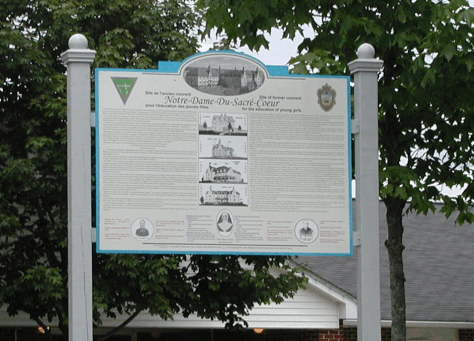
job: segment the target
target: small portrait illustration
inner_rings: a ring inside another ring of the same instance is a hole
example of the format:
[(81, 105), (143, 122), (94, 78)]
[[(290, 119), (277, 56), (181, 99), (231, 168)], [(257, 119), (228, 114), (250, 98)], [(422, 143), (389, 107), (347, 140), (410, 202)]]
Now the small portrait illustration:
[(317, 239), (319, 232), (319, 230), (316, 224), (313, 220), (307, 219), (303, 219), (298, 222), (295, 227), (295, 235), (296, 237), (300, 242), (309, 244), (310, 243)]
[(219, 212), (217, 220), (217, 228), (219, 233), (223, 236), (227, 236), (231, 234), (233, 226), (233, 220), (232, 216), (230, 212), (226, 210), (223, 210)]
[(135, 220), (132, 225), (132, 234), (137, 240), (142, 241), (148, 240), (152, 236), (153, 232), (153, 226), (152, 224), (149, 220), (144, 218), (140, 218), (140, 219)]

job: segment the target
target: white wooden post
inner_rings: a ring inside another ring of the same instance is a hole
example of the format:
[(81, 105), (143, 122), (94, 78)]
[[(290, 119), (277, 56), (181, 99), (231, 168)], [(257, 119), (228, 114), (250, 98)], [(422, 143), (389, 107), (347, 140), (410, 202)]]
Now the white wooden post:
[(358, 127), (358, 131), (355, 135), (355, 167), (356, 189), (354, 233), (357, 258), (357, 294), (358, 308), (357, 339), (367, 341), (381, 341), (380, 289), (379, 244), (379, 185), (378, 150), (378, 74), (384, 62), (374, 58), (375, 52), (373, 47), (369, 44), (362, 44), (357, 51), (358, 59), (348, 64), (350, 70), (354, 77), (354, 125)]
[(92, 341), (93, 335), (92, 326), (92, 258), (91, 223), (91, 123), (90, 119), (91, 105), (91, 88), (90, 67), (95, 55), (95, 51), (88, 49), (88, 41), (83, 35), (75, 34), (69, 40), (69, 50), (61, 55), (62, 61), (67, 67), (67, 128), (68, 162), (67, 166), (68, 182), (68, 289), (69, 305), (68, 309), (69, 331), (69, 341)]

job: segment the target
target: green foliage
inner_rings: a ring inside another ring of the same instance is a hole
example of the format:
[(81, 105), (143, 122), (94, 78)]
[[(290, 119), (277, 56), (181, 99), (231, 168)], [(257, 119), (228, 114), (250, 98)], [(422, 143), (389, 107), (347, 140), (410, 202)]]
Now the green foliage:
[[(447, 217), (457, 211), (456, 223), (474, 223), (473, 205), (474, 199), (473, 133), (474, 129), (474, 89), (471, 77), (474, 64), (474, 47), (473, 30), (474, 10), (466, 0), (440, 1), (424, 0), (418, 1), (402, 0), (392, 1), (370, 0), (285, 0), (281, 1), (219, 0), (197, 0), (198, 6), (205, 11), (206, 35), (214, 28), (226, 36), (228, 41), (248, 45), (252, 50), (269, 46), (264, 33), (270, 33), (272, 28), (282, 28), (284, 37), (292, 39), (298, 31), (304, 35), (302, 28), (306, 24), (314, 30), (314, 38), (304, 38), (298, 49), (298, 55), (290, 60), (295, 73), (349, 74), (347, 64), (357, 58), (356, 52), (361, 43), (370, 43), (376, 48), (376, 56), (385, 62), (379, 77), (379, 122), (380, 196), (387, 208), (387, 221), (389, 232), (388, 249), (391, 266), (392, 316), (392, 340), (406, 340), (404, 297), (393, 293), (404, 293), (404, 279), (402, 259), (403, 214), (406, 209), (425, 214), (436, 209), (434, 202), (441, 203), (441, 210)], [(453, 197), (446, 195), (442, 188), (462, 187), (462, 193)]]
[[(185, 0), (150, 1), (144, 0), (70, 0), (12, 1), (0, 0), (0, 267), (0, 304), (5, 304), (11, 316), (23, 310), (41, 325), (56, 318), (63, 333), (67, 336), (67, 228), (66, 69), (61, 63), (60, 54), (68, 49), (67, 42), (72, 34), (80, 32), (88, 38), (90, 48), (97, 51), (94, 67), (155, 68), (159, 60), (181, 60), (196, 52), (197, 42), (194, 33), (200, 19)], [(120, 255), (113, 256), (93, 254), (94, 320), (97, 325), (101, 323), (101, 315), (134, 314), (145, 309), (164, 318), (169, 318), (180, 309), (188, 314), (195, 312), (210, 318), (224, 318), (232, 323), (238, 320), (232, 313), (245, 311), (250, 304), (280, 299), (281, 295), (290, 295), (303, 283), (302, 279), (286, 275), (277, 280), (267, 278), (269, 266), (283, 262), (284, 258), (272, 260), (255, 258), (252, 262), (259, 270), (243, 270), (233, 257), (222, 257), (222, 262), (226, 262), (227, 279), (217, 272), (211, 271), (215, 267), (203, 256), (186, 259), (180, 256)], [(235, 305), (230, 311), (222, 305), (222, 300), (214, 295), (215, 282), (224, 287), (233, 282), (239, 282), (251, 299), (237, 291), (228, 293)], [(206, 288), (198, 283), (199, 271), (212, 273), (211, 284)], [(263, 286), (269, 284), (282, 291), (270, 290), (268, 294)], [(193, 278), (186, 271), (191, 267), (197, 272)], [(202, 294), (195, 293), (194, 284), (199, 284)], [(212, 295), (212, 302), (204, 295)]]
[[(189, 268), (193, 274), (190, 278), (190, 282), (195, 291), (187, 297), (197, 309), (195, 313), (205, 318), (224, 320), (227, 327), (239, 328), (248, 325), (241, 317), (248, 314), (250, 309), (256, 304), (267, 304), (271, 302), (281, 303), (284, 298), (290, 297), (305, 283), (305, 279), (296, 275), (297, 271), (289, 267), (286, 263), (286, 257), (260, 257), (252, 256), (242, 257), (204, 256), (193, 256), (189, 264)], [(276, 277), (268, 271), (272, 267), (276, 267), (285, 271)], [(182, 313), (187, 316), (194, 311), (185, 308)]]
[[(454, 210), (459, 210), (457, 223), (472, 222), (474, 217), (470, 209), (474, 200), (474, 192), (472, 155), (474, 95), (470, 74), (474, 66), (473, 33), (474, 9), (464, 0), (446, 2), (420, 1), (318, 1), (301, 0), (272, 1), (198, 0), (198, 6), (206, 11), (206, 35), (214, 28), (231, 42), (238, 42), (256, 50), (269, 45), (263, 33), (270, 33), (272, 28), (282, 28), (284, 37), (291, 38), (298, 32), (303, 33), (303, 24), (314, 28), (315, 38), (304, 38), (298, 49), (298, 55), (290, 60), (294, 73), (349, 74), (347, 64), (356, 58), (357, 48), (366, 41), (376, 47), (376, 55), (385, 62), (379, 83), (380, 178), (382, 199), (393, 196), (409, 203), (409, 210), (425, 213), (434, 209), (433, 201), (445, 203)], [(465, 189), (456, 200), (450, 200), (439, 189), (458, 186)], [(442, 212), (452, 212), (446, 207)]]

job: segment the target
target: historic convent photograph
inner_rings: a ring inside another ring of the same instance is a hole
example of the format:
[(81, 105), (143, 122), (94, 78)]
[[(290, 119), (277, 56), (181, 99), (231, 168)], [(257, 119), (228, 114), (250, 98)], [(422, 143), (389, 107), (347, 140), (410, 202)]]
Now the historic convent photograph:
[(263, 72), (257, 69), (245, 69), (245, 67), (239, 68), (229, 69), (213, 68), (209, 65), (208, 67), (188, 67), (185, 71), (184, 78), (187, 84), (200, 91), (203, 92), (216, 95), (236, 95), (248, 93), (253, 91), (260, 87), (263, 83)]
[(231, 96), (243, 94), (251, 92), (259, 88), (263, 83), (265, 78), (263, 69), (257, 65), (233, 56), (229, 56), (224, 58), (208, 57), (191, 63), (184, 69), (183, 76), (187, 84), (201, 92), (223, 96)]
[(218, 137), (212, 137), (204, 135), (199, 135), (199, 159), (230, 159), (243, 160), (248, 158), (248, 142), (246, 137), (234, 136), (230, 137), (226, 136)]
[(246, 183), (246, 161), (234, 161), (232, 165), (227, 164), (221, 164), (218, 162), (208, 162), (206, 167), (206, 162), (201, 162), (200, 165), (201, 172), (200, 179), (200, 183), (239, 183), (243, 184)]
[(247, 119), (246, 115), (238, 114), (227, 114), (223, 113), (219, 114), (213, 114), (201, 113), (200, 115), (199, 134), (212, 135), (234, 135), (247, 136)]
[(209, 186), (206, 190), (205, 186), (201, 186), (201, 191), (200, 204), (203, 205), (247, 205), (244, 199), (244, 195), (241, 191), (236, 189), (236, 186), (228, 187), (230, 186)]

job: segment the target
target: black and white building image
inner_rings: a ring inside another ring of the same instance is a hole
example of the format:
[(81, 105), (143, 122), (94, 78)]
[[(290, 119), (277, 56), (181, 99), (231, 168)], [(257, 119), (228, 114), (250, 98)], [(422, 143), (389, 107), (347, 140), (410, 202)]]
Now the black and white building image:
[(198, 57), (194, 60), (189, 61), (182, 71), (183, 78), (188, 85), (197, 90), (204, 93), (220, 96), (232, 96), (249, 93), (261, 87), (265, 80), (265, 72), (261, 64), (242, 58), (237, 54), (223, 54), (218, 56), (204, 55)]
[(199, 205), (206, 206), (248, 206), (248, 189), (246, 184), (215, 183), (199, 183)]
[(231, 115), (227, 116), (226, 114), (222, 114), (220, 115), (214, 115), (212, 121), (212, 129), (217, 132), (224, 133), (228, 132), (232, 132), (237, 129), (235, 120)]
[(264, 78), (263, 72), (257, 67), (253, 69), (246, 69), (244, 65), (241, 68), (227, 69), (216, 68), (209, 65), (206, 67), (189, 67), (185, 69), (184, 78), (187, 84), (200, 91), (207, 93), (218, 95), (235, 95), (248, 93), (257, 89), (263, 84)]
[(219, 113), (213, 114), (205, 113), (201, 113), (200, 116), (199, 130), (199, 134), (210, 135), (224, 135), (247, 136), (247, 115), (241, 114), (233, 114)]
[(235, 156), (236, 156), (235, 153), (234, 148), (230, 146), (230, 143), (226, 146), (221, 143), (220, 139), (218, 143), (213, 145), (212, 150), (212, 157), (215, 158), (231, 158)]
[(209, 167), (206, 171), (205, 176), (203, 180), (205, 182), (239, 182), (243, 179), (241, 173), (229, 167), (224, 166), (218, 167), (212, 167), (209, 163)]
[(240, 193), (234, 187), (230, 190), (214, 189), (211, 187), (209, 187), (209, 190), (205, 192), (204, 200), (206, 204), (242, 204), (243, 200)]
[(247, 136), (215, 136), (200, 134), (199, 137), (199, 159), (225, 159), (246, 160), (248, 156)]
[(245, 136), (214, 136), (199, 134), (199, 205), (241, 205), (248, 206), (248, 182), (247, 137)]
[(206, 162), (208, 160), (200, 160), (200, 183), (228, 183), (241, 184), (247, 182), (247, 166), (246, 161), (228, 161), (214, 160)]

